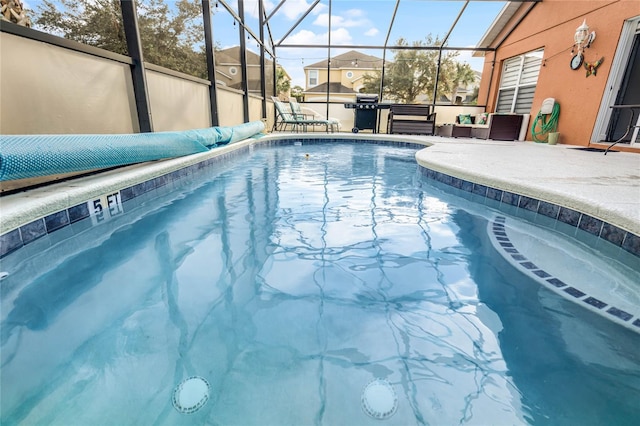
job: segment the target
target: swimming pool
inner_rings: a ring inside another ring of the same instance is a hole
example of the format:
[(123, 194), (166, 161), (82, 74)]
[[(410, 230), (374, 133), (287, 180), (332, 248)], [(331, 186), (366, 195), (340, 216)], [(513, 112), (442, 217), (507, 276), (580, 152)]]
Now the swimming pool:
[[(555, 293), (521, 270), (496, 245), (500, 227), (519, 251), (576, 289), (583, 284), (578, 271), (562, 272), (543, 253), (582, 252), (584, 265), (594, 263), (604, 267), (602, 280), (624, 266), (596, 254), (551, 228), (533, 227), (525, 218), (479, 204), (424, 178), (414, 160), (415, 148), (363, 143), (291, 143), (287, 146), (252, 149), (249, 158), (233, 159), (124, 202), (100, 218), (94, 215), (39, 240), (2, 260), (10, 275), (2, 281), (2, 423), (96, 424), (179, 423), (256, 424), (379, 424), (363, 408), (363, 393), (374, 378), (384, 380), (381, 395), (395, 395), (397, 405), (377, 401), (392, 412), (388, 424), (604, 424), (635, 424), (640, 417), (639, 335)], [(202, 377), (209, 386), (209, 398), (195, 413), (183, 414), (171, 403), (178, 385), (190, 377)]]

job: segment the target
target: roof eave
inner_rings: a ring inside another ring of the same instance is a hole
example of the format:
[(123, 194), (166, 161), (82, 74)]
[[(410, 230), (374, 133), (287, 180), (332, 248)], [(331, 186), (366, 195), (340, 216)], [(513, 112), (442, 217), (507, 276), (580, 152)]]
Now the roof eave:
[[(509, 1), (504, 6), (487, 30), (478, 43), (477, 43), (476, 48), (486, 48), (490, 47), (523, 3), (522, 1)], [(484, 56), (485, 52), (481, 51), (474, 51), (472, 56), (476, 57), (480, 57)]]

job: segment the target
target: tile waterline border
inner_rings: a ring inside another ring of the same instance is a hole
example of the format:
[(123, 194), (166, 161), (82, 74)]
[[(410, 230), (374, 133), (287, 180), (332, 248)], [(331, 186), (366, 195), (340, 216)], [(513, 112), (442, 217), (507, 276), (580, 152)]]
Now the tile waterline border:
[(497, 203), (544, 216), (552, 220), (556, 220), (576, 229), (579, 229), (616, 246), (635, 256), (640, 258), (640, 236), (634, 234), (625, 230), (589, 215), (566, 207), (523, 195), (479, 184), (452, 176), (420, 165), (421, 174), (427, 178)]

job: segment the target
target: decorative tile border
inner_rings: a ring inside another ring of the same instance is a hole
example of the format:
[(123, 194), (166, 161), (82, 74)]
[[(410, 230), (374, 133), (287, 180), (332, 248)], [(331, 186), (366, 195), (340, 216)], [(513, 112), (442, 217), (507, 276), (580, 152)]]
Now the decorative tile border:
[(508, 261), (525, 274), (533, 275), (534, 279), (543, 285), (568, 299), (577, 303), (580, 301), (586, 304), (587, 308), (610, 320), (614, 321), (640, 333), (640, 316), (636, 315), (633, 321), (634, 315), (587, 294), (586, 292), (579, 289), (564, 282), (533, 263), (518, 251), (516, 247), (511, 243), (506, 231), (505, 224), (506, 218), (503, 216), (497, 216), (490, 225), (490, 235), (493, 239), (492, 241), (494, 245), (503, 256)]
[[(417, 143), (382, 140), (327, 138), (293, 138), (287, 139), (256, 140), (257, 144), (243, 146), (237, 149), (166, 174), (155, 178), (120, 190), (120, 194), (122, 203), (129, 201), (158, 188), (185, 178), (200, 170), (214, 166), (239, 156), (246, 156), (251, 150), (279, 145), (293, 145), (297, 143), (309, 144), (335, 142), (344, 142), (356, 144), (361, 143), (368, 143), (421, 149), (425, 146)], [(81, 220), (89, 217), (91, 213), (86, 202), (79, 204), (35, 220), (0, 236), (0, 259), (9, 254), (31, 243), (44, 236), (52, 233)]]
[(586, 214), (555, 204), (511, 192), (485, 186), (461, 179), (420, 166), (421, 174), (428, 178), (479, 196), (510, 206), (535, 213), (564, 223), (602, 239), (640, 258), (640, 236), (634, 234)]

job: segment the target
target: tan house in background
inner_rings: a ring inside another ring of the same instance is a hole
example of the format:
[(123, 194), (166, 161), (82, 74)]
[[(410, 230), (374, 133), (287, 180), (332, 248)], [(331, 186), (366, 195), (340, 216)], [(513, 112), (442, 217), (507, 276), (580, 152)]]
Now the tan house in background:
[[(216, 82), (227, 87), (240, 90), (242, 89), (242, 80), (240, 60), (240, 47), (236, 46), (215, 52), (216, 78)], [(246, 53), (248, 86), (249, 93), (260, 94), (261, 90), (260, 59), (259, 55), (247, 49)], [(266, 89), (267, 95), (273, 91), (273, 83), (274, 79), (273, 72), (273, 63), (270, 59), (265, 59)], [(291, 77), (283, 70), (286, 78), (290, 81)]]
[(329, 67), (329, 61), (325, 60), (304, 67), (305, 79), (304, 102), (311, 102), (318, 101), (327, 102), (327, 86), (329, 86), (329, 102), (355, 102), (356, 96), (363, 88), (363, 76), (368, 73), (372, 74), (376, 71), (382, 69), (383, 63), (382, 59), (353, 50), (331, 58)]

